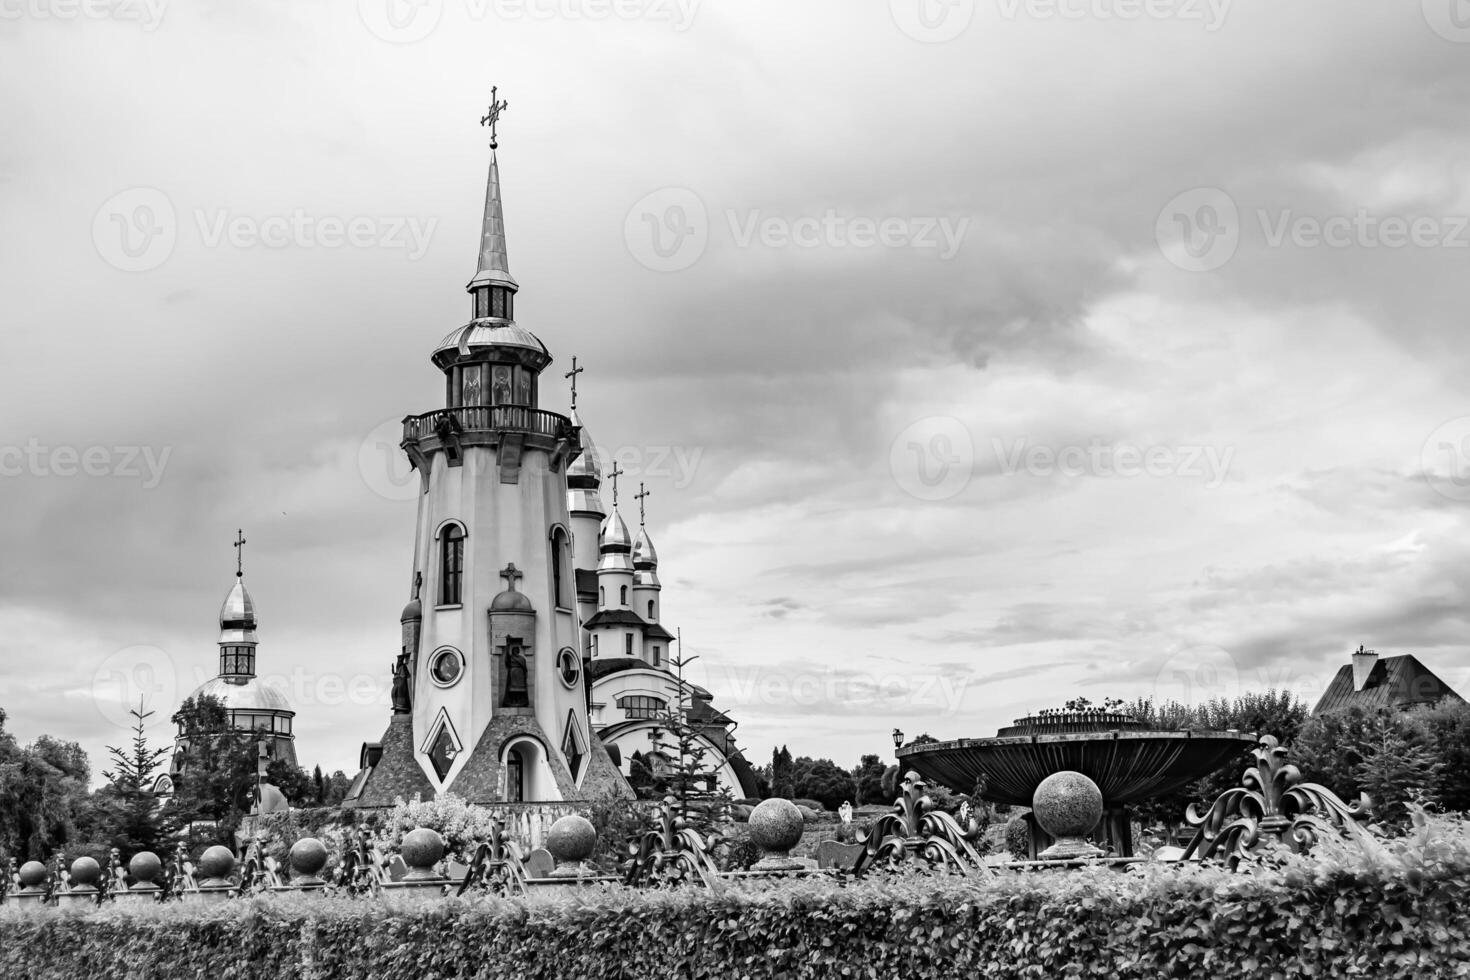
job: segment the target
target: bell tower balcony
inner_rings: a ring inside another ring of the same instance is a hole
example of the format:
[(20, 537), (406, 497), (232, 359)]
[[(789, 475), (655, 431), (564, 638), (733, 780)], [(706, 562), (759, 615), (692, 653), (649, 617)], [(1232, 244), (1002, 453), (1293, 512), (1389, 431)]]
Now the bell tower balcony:
[(495, 450), (502, 483), (517, 483), (521, 456), (528, 450), (538, 450), (548, 455), (552, 472), (560, 472), (581, 453), (579, 428), (565, 415), (519, 405), (453, 407), (406, 418), (401, 446), (426, 482), (430, 468), (429, 463), (434, 453), (444, 452), (448, 467), (462, 466), (466, 450), (479, 447)]

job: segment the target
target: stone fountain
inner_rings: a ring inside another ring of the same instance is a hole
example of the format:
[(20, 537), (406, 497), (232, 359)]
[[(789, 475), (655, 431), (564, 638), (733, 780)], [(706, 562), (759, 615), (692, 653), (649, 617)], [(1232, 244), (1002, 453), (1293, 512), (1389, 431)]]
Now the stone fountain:
[[(1236, 732), (1153, 731), (1129, 714), (1099, 710), (1047, 712), (1019, 719), (992, 738), (954, 740), (906, 745), (897, 750), (900, 768), (912, 768), (928, 779), (960, 793), (970, 793), (983, 779), (987, 801), (1031, 808), (1038, 788), (1052, 775), (1064, 772), (1080, 773), (1095, 783), (1102, 796), (1101, 842), (1121, 858), (1134, 855), (1128, 806), (1173, 792), (1245, 755), (1257, 740), (1255, 735)], [(1047, 843), (1043, 840), (1033, 840), (1033, 854)]]

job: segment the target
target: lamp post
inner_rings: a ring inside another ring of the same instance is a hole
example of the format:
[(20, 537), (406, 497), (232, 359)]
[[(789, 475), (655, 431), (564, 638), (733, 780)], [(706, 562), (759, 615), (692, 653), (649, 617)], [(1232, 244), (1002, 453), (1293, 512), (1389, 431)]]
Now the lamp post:
[(904, 742), (904, 734), (901, 729), (895, 727), (892, 732), (892, 736), (895, 752), (903, 746)]

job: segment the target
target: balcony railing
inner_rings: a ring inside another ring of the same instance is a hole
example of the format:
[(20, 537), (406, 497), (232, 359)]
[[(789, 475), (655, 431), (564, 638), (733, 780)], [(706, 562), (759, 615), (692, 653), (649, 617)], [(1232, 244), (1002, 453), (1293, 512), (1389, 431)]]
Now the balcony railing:
[(473, 406), (444, 409), (404, 419), (404, 442), (416, 442), (426, 437), (446, 432), (505, 431), (527, 433), (555, 438), (571, 434), (571, 422), (567, 417), (551, 412), (515, 405)]

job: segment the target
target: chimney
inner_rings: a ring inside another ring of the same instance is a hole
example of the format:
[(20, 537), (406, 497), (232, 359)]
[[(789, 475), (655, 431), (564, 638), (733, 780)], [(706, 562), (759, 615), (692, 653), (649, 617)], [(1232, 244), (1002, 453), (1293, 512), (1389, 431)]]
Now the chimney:
[(1362, 691), (1365, 687), (1377, 660), (1377, 655), (1375, 651), (1366, 650), (1361, 644), (1358, 649), (1352, 656), (1354, 691)]

